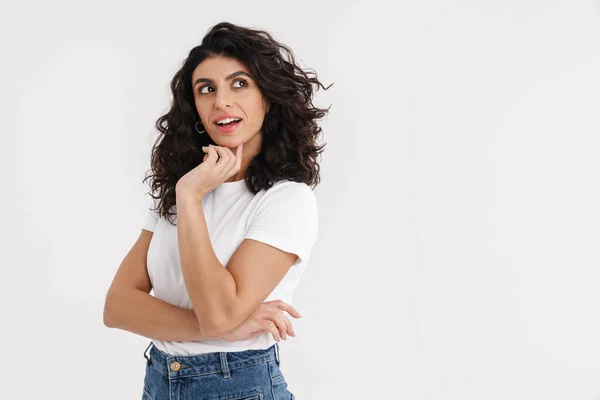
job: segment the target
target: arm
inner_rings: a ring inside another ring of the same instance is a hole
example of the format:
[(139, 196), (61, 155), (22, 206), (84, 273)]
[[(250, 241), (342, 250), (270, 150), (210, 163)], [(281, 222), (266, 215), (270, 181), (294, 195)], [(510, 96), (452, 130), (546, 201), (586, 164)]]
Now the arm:
[(122, 329), (148, 338), (167, 341), (193, 341), (205, 339), (210, 339), (201, 334), (194, 310), (181, 308), (156, 298), (148, 293), (137, 289), (129, 289), (113, 293), (106, 303), (104, 313), (104, 322), (107, 327)]
[(208, 338), (201, 334), (194, 310), (181, 308), (156, 298), (149, 294), (152, 288), (147, 272), (146, 263), (146, 255), (153, 233), (147, 230), (142, 230), (141, 234), (122, 262), (107, 293), (104, 308), (104, 324), (109, 327), (123, 329), (152, 339), (175, 341), (199, 340)]
[(213, 336), (219, 336), (239, 325), (264, 301), (285, 275), (298, 256), (261, 242), (249, 239), (243, 241), (231, 258), (226, 268), (218, 261), (210, 241), (200, 198), (180, 193), (177, 197), (178, 220), (177, 227), (178, 243), (183, 276), (202, 334)]

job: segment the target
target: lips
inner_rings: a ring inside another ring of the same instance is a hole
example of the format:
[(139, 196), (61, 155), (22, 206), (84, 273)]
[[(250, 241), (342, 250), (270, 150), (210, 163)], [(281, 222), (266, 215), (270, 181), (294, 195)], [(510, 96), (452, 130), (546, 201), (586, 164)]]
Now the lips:
[(241, 120), (237, 122), (224, 125), (215, 124), (220, 133), (226, 134), (229, 134), (234, 132), (241, 123), (243, 121), (240, 119)]
[(224, 114), (217, 117), (213, 120), (213, 123), (217, 124), (217, 122), (227, 118), (240, 119), (241, 121), (241, 117), (231, 114)]

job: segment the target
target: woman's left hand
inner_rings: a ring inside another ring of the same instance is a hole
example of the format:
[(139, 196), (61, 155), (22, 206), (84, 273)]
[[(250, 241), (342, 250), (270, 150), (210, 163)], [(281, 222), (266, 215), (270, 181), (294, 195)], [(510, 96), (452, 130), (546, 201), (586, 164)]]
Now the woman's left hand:
[(237, 149), (235, 155), (229, 148), (211, 145), (202, 148), (206, 153), (202, 163), (191, 170), (179, 179), (176, 185), (176, 189), (177, 197), (190, 195), (200, 199), (236, 173), (241, 170), (243, 142)]

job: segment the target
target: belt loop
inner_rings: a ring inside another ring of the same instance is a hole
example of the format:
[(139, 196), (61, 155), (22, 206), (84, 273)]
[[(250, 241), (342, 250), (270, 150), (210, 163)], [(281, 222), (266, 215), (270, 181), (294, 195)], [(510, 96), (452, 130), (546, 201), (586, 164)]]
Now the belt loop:
[(150, 365), (150, 358), (146, 356), (146, 353), (148, 350), (153, 344), (152, 340), (144, 352), (144, 359), (145, 357), (147, 361), (146, 366)]
[(280, 364), (279, 347), (279, 344), (277, 343), (275, 343), (275, 348), (276, 362), (279, 367)]
[(221, 367), (223, 374), (224, 378), (229, 378), (231, 375), (228, 365), (227, 358), (227, 353), (225, 352), (221, 352), (219, 353), (220, 357)]

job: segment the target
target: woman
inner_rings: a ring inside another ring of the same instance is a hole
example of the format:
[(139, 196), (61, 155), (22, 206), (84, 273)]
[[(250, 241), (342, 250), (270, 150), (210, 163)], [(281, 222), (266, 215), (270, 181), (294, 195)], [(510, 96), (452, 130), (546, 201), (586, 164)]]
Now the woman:
[(221, 22), (210, 29), (200, 45), (192, 49), (171, 83), (173, 98), (171, 109), (156, 122), (161, 133), (152, 151), (150, 179), (154, 206), (145, 219), (140, 237), (121, 265), (107, 296), (104, 323), (153, 338), (148, 354), (143, 398), (157, 400), (184, 397), (198, 399), (294, 399), (280, 369), (278, 341), (295, 335), (285, 311), (297, 319), (300, 315), (290, 305), (293, 292), (306, 265), (317, 236), (317, 205), (312, 189), (320, 180), (317, 158), (324, 148), (316, 143), (321, 130), (315, 122), (329, 111), (312, 105), (313, 86), (324, 88), (314, 73), (307, 73), (296, 65), (292, 52), (266, 32)]

